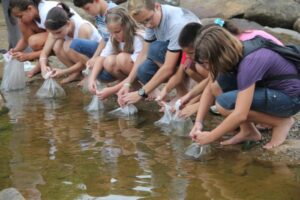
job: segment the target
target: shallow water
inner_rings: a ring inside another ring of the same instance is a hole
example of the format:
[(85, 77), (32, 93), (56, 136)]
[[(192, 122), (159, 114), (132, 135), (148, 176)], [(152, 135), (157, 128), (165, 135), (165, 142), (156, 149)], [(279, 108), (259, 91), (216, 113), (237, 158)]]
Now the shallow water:
[[(212, 158), (202, 162), (185, 159), (183, 155), (185, 148), (192, 142), (187, 138), (179, 137), (164, 133), (152, 124), (160, 117), (157, 112), (143, 111), (139, 112), (138, 117), (126, 120), (113, 118), (104, 114), (94, 115), (87, 113), (83, 108), (90, 102), (91, 96), (82, 94), (79, 89), (73, 86), (66, 86), (67, 98), (60, 100), (40, 100), (35, 97), (35, 93), (41, 84), (41, 81), (37, 81), (28, 86), (25, 91), (7, 93), (5, 96), (11, 109), (9, 114), (0, 117), (0, 163), (1, 167), (0, 178), (0, 190), (10, 187), (15, 187), (28, 199), (138, 199), (142, 198), (151, 199), (292, 199), (299, 199), (300, 193), (300, 169), (273, 163), (260, 163), (254, 160), (246, 152), (242, 152), (240, 146), (220, 150), (218, 146), (214, 146), (216, 152)], [(106, 105), (108, 111), (114, 109), (116, 105), (110, 101)]]

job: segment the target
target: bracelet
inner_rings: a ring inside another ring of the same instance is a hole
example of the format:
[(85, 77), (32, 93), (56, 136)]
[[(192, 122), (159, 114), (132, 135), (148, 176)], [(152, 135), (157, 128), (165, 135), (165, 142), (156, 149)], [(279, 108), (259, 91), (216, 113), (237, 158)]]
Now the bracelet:
[(124, 85), (123, 86), (127, 88), (130, 88), (131, 87), (131, 83), (124, 83)]
[(47, 60), (49, 58), (45, 57), (40, 57), (39, 60)]
[(203, 121), (197, 120), (196, 119), (195, 123), (199, 123), (203, 128)]

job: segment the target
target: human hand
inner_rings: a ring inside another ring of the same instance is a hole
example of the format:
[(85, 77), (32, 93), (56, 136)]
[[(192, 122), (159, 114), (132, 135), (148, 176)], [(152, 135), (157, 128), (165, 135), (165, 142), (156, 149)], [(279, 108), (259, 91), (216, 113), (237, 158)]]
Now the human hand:
[(198, 144), (203, 145), (213, 142), (211, 135), (212, 135), (211, 132), (207, 131), (196, 131), (195, 135), (195, 139), (194, 139)]
[(198, 122), (196, 121), (193, 128), (192, 129), (189, 134), (189, 136), (193, 139), (191, 140), (196, 140), (197, 134), (198, 131), (202, 131), (203, 127), (203, 123), (202, 122)]
[(124, 100), (125, 96), (129, 93), (129, 87), (128, 87), (124, 85), (123, 86), (117, 93), (118, 99), (118, 104), (122, 107), (126, 105), (125, 101)]
[(13, 58), (17, 59), (18, 61), (22, 62), (26, 61), (30, 59), (29, 56), (29, 54), (28, 53), (20, 52), (14, 52), (11, 54)]
[(165, 101), (167, 95), (167, 91), (165, 86), (160, 92), (156, 98), (155, 101), (160, 102), (161, 101)]
[(63, 69), (55, 68), (52, 70), (53, 72), (51, 76), (53, 78), (57, 77), (58, 78), (64, 76), (66, 76), (65, 70)]
[(95, 80), (90, 80), (89, 78), (88, 83), (88, 88), (89, 90), (92, 94), (96, 94), (97, 89), (97, 85)]
[(96, 59), (96, 57), (92, 57), (94, 58), (89, 59), (86, 63), (87, 68), (91, 70), (94, 66)]
[(178, 116), (181, 118), (187, 118), (191, 116), (192, 116), (192, 115), (197, 113), (197, 108), (198, 108), (196, 104), (196, 106), (194, 105), (189, 105), (183, 108), (183, 109), (179, 111)]
[(96, 94), (100, 100), (103, 100), (114, 94), (114, 92), (111, 87), (106, 87), (108, 88), (105, 88), (100, 91), (96, 90)]
[(138, 93), (137, 91), (133, 92), (132, 92), (125, 95), (124, 100), (125, 105), (132, 104), (133, 104), (141, 100), (142, 98)]

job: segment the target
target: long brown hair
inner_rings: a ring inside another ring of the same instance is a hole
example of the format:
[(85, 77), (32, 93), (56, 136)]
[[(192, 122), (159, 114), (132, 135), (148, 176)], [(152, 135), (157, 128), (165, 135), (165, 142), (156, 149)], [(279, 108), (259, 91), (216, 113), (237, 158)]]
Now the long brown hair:
[(198, 34), (195, 44), (195, 61), (201, 64), (208, 60), (209, 70), (214, 80), (216, 79), (219, 73), (223, 73), (232, 71), (236, 70), (236, 66), (237, 66), (242, 56), (243, 51), (243, 47), (241, 42), (234, 36), (225, 29), (219, 26), (215, 25), (207, 25), (202, 28)]
[[(126, 9), (125, 9), (121, 7), (116, 7), (111, 9), (107, 12), (105, 21), (107, 25), (112, 24), (118, 24), (122, 27), (124, 34), (124, 41), (125, 45), (123, 51), (130, 54), (134, 52), (134, 45), (133, 47), (134, 41), (134, 37), (139, 34), (137, 33), (140, 28), (132, 17), (127, 13)], [(119, 45), (120, 43), (115, 39), (111, 36), (111, 40), (113, 45), (114, 50), (118, 53), (121, 52)]]

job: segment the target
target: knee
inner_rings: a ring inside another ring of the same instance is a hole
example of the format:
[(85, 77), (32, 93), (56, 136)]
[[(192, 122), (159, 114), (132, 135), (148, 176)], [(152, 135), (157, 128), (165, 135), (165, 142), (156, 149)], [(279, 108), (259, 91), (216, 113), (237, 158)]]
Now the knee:
[(127, 53), (121, 53), (117, 55), (116, 60), (116, 65), (119, 67), (128, 66), (126, 65), (130, 64), (131, 60), (130, 55)]
[(112, 72), (114, 68), (115, 64), (115, 59), (111, 56), (109, 56), (105, 58), (103, 62), (103, 65), (105, 69), (109, 72)]
[(44, 44), (44, 42), (42, 42), (39, 40), (37, 40), (37, 38), (33, 36), (32, 36), (28, 38), (28, 45), (31, 49), (35, 51), (40, 50), (43, 48)]

